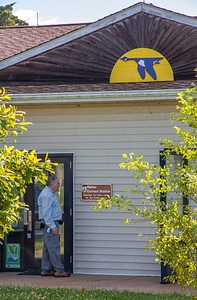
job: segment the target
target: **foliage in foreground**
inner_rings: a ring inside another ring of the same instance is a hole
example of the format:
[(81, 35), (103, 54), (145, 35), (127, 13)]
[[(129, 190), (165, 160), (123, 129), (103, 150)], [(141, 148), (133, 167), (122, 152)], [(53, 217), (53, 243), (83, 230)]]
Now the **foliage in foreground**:
[(175, 300), (192, 299), (181, 295), (176, 293), (170, 294), (163, 294), (141, 293), (131, 292), (127, 291), (107, 290), (93, 289), (95, 290), (81, 289), (76, 289), (54, 288), (45, 288), (23, 287), (13, 287), (1, 286), (0, 291), (1, 299), (6, 300), (30, 300), (28, 299), (35, 300), (52, 300), (56, 299), (61, 300), (90, 300), (88, 299), (95, 300), (130, 300), (128, 299), (137, 300)]
[(47, 177), (44, 171), (51, 171), (53, 165), (46, 155), (45, 161), (42, 161), (37, 157), (36, 150), (28, 151), (28, 149), (19, 150), (12, 146), (8, 147), (6, 144), (6, 138), (11, 136), (15, 142), (19, 134), (21, 134), (27, 129), (27, 125), (32, 123), (26, 122), (24, 118), (25, 113), (17, 110), (16, 107), (8, 104), (10, 97), (6, 93), (5, 89), (3, 87), (0, 91), (0, 143), (2, 147), (0, 145), (0, 242), (4, 239), (4, 235), (14, 228), (12, 226), (20, 217), (20, 209), (25, 209), (26, 207), (25, 203), (21, 201), (26, 191), (27, 186), (33, 182), (33, 178), (38, 179), (41, 183), (45, 184)]
[[(148, 221), (153, 224), (155, 229), (153, 237), (149, 238), (148, 249), (155, 252), (159, 263), (162, 262), (169, 265), (172, 271), (169, 280), (174, 283), (175, 281), (184, 288), (188, 286), (191, 288), (191, 295), (195, 296), (197, 293), (197, 195), (197, 105), (196, 97), (197, 93), (197, 86), (192, 89), (187, 89), (185, 93), (178, 93), (178, 101), (177, 112), (172, 115), (172, 120), (175, 120), (180, 126), (174, 126), (177, 136), (176, 141), (166, 138), (158, 143), (164, 148), (161, 158), (161, 166), (145, 161), (143, 156), (140, 156), (135, 153), (123, 154), (124, 162), (120, 163), (120, 168), (128, 170), (131, 174), (132, 180), (131, 188), (126, 191), (132, 196), (121, 196), (117, 195), (109, 199), (102, 199), (98, 200), (96, 206), (92, 209), (101, 210), (116, 207), (120, 210), (127, 210), (128, 212)], [(132, 217), (124, 221), (127, 223), (131, 222)], [(190, 205), (186, 205), (188, 200)]]

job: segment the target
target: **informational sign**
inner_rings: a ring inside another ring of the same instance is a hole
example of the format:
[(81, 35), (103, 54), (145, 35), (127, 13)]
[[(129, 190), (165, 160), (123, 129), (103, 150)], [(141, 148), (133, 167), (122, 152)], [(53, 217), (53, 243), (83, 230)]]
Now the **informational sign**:
[(110, 184), (103, 185), (91, 184), (83, 184), (82, 187), (82, 194), (81, 199), (84, 201), (95, 201), (101, 198), (111, 198), (112, 194), (112, 185)]
[(20, 244), (18, 243), (7, 243), (6, 246), (5, 264), (5, 267), (8, 268), (20, 268)]

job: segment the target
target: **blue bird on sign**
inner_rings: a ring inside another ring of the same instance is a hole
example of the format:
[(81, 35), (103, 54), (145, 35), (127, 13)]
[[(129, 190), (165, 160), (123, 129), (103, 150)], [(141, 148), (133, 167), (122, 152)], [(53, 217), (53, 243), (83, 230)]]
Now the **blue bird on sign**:
[(120, 59), (125, 62), (130, 61), (132, 61), (131, 60), (136, 62), (138, 66), (138, 72), (142, 79), (145, 79), (146, 71), (155, 81), (157, 78), (157, 76), (155, 71), (153, 67), (155, 64), (159, 64), (159, 61), (163, 59), (162, 57), (154, 58), (129, 58), (125, 56), (121, 58)]

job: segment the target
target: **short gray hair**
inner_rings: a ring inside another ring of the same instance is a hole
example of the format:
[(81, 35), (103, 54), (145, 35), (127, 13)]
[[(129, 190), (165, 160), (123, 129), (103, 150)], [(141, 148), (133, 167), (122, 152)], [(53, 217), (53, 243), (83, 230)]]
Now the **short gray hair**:
[(53, 184), (58, 178), (56, 175), (50, 175), (47, 181), (46, 185), (48, 186), (52, 186)]

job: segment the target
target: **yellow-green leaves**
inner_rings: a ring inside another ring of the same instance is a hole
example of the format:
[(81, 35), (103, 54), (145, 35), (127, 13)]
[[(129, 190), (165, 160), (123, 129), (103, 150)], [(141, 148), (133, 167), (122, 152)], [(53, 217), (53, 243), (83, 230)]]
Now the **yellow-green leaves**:
[(20, 210), (26, 208), (26, 205), (21, 200), (25, 193), (28, 185), (33, 182), (33, 178), (36, 178), (44, 184), (47, 178), (44, 171), (52, 171), (52, 167), (53, 165), (47, 155), (44, 161), (42, 161), (37, 157), (36, 150), (28, 151), (27, 149), (19, 150), (14, 148), (14, 146), (7, 147), (5, 143), (6, 142), (5, 138), (10, 135), (15, 139), (20, 134), (25, 130), (27, 130), (26, 125), (30, 123), (24, 121), (24, 112), (17, 111), (16, 107), (6, 104), (10, 97), (6, 95), (6, 91), (3, 87), (0, 91), (0, 142), (2, 142), (2, 146), (0, 149), (0, 241), (3, 240), (5, 234), (12, 230), (12, 226), (20, 217)]
[(0, 89), (0, 142), (5, 143), (5, 138), (9, 135), (13, 137), (14, 141), (16, 141), (16, 137), (20, 134), (27, 130), (26, 126), (31, 123), (25, 121), (24, 117), (25, 113), (25, 112), (19, 111), (18, 112), (16, 107), (8, 104), (9, 99), (10, 101), (10, 96), (6, 95), (6, 91), (5, 88), (1, 88), (3, 89)]
[[(175, 120), (177, 125), (173, 127), (177, 138), (173, 140), (168, 137), (159, 142), (160, 146), (167, 149), (163, 152), (161, 157), (165, 158), (165, 163), (162, 167), (158, 164), (152, 164), (145, 160), (143, 155), (138, 155), (133, 152), (122, 155), (124, 161), (119, 164), (120, 169), (128, 170), (132, 179), (130, 187), (125, 191), (128, 195), (127, 197), (116, 195), (109, 199), (99, 199), (94, 209), (98, 210), (115, 208), (121, 210), (127, 210), (131, 217), (125, 218), (124, 223), (127, 224), (136, 220), (145, 220), (155, 225), (155, 234), (154, 238), (149, 238), (149, 245), (146, 245), (147, 249), (155, 252), (157, 257), (156, 260), (170, 266), (172, 270), (172, 274), (169, 278), (171, 282), (176, 282), (183, 287), (190, 286), (193, 296), (196, 296), (197, 284), (197, 183), (197, 87), (178, 93), (178, 99), (177, 112), (172, 114), (171, 120)], [(185, 204), (186, 200), (189, 200), (190, 205)], [(174, 158), (180, 157), (180, 161)]]

